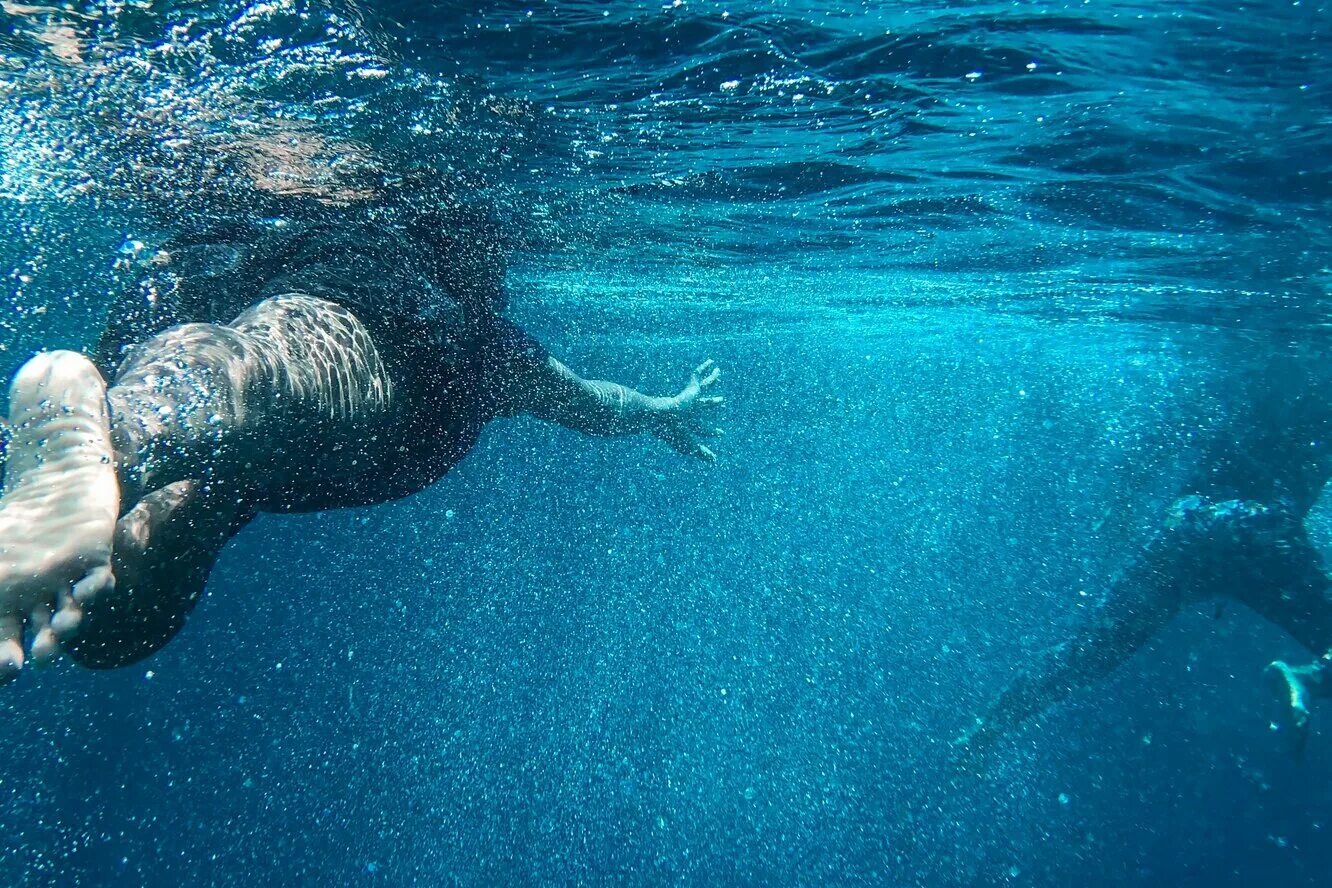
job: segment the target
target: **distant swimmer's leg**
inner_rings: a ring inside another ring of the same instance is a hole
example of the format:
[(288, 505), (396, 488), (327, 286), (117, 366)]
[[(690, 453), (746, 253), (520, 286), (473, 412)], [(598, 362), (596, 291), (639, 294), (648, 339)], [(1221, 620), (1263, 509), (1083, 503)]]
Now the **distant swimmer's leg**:
[(121, 501), (108, 420), (105, 382), (90, 360), (74, 352), (56, 351), (36, 355), (17, 372), (10, 389), (10, 438), (0, 510), (0, 680), (12, 679), (25, 663), (24, 630), (30, 635), (27, 653), (37, 662), (51, 658), (57, 651), (57, 636), (73, 633), (81, 620), (81, 606), (114, 585), (111, 563), (113, 534)]
[(1268, 620), (1283, 629), (1311, 652), (1319, 655), (1332, 647), (1332, 583), (1321, 555), (1311, 542), (1298, 518), (1280, 507), (1263, 507), (1250, 505), (1251, 517), (1238, 529), (1247, 553), (1243, 570), (1232, 581), (1234, 596)]
[(1046, 650), (1037, 660), (1021, 670), (1002, 693), (994, 706), (955, 742), (968, 758), (981, 754), (999, 738), (1029, 718), (1053, 706), (1074, 692), (1105, 678), (1165, 626), (1178, 613), (1185, 601), (1213, 587), (1215, 566), (1208, 550), (1210, 505), (1199, 497), (1185, 497), (1172, 506), (1160, 531), (1110, 586), (1102, 603), (1086, 616), (1075, 636)]
[(1149, 547), (1112, 586), (1101, 605), (1088, 614), (1074, 637), (1048, 648), (1016, 675), (987, 714), (966, 731), (957, 743), (970, 756), (982, 755), (997, 739), (1013, 730), (1026, 719), (1048, 709), (1076, 691), (1100, 681), (1126, 661), (1177, 614), (1182, 601), (1173, 576), (1177, 557), (1159, 540)]
[(174, 637), (201, 596), (215, 560), (226, 542), (246, 524), (253, 513), (231, 496), (223, 495), (196, 481), (179, 481), (146, 496), (117, 523), (113, 561), (117, 585), (87, 606), (77, 633), (64, 641), (63, 648), (78, 664), (101, 669), (125, 666), (153, 654)]

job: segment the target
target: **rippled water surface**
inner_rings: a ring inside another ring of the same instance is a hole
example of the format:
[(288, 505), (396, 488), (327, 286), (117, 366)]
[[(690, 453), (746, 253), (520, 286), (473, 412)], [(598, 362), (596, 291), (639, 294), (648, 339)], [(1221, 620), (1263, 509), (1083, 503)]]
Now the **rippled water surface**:
[(286, 196), (353, 203), (384, 180), (442, 184), (496, 216), (510, 251), (513, 314), (572, 365), (659, 391), (708, 354), (726, 366), (730, 430), (715, 470), (686, 466), (645, 442), (589, 442), (524, 421), (503, 424), (441, 485), (395, 506), (260, 520), (230, 546), (182, 638), (140, 668), (96, 676), (63, 666), (4, 690), (5, 754), (0, 760), (0, 867), (10, 884), (463, 883), (1321, 884), (1332, 867), (1328, 728), (1297, 766), (1269, 731), (1262, 665), (1302, 651), (1250, 613), (1190, 612), (1110, 681), (1075, 697), (1010, 744), (986, 781), (950, 773), (942, 748), (1032, 651), (1058, 640), (1133, 549), (1204, 447), (1250, 406), (1245, 370), (1288, 347), (1325, 348), (1332, 192), (1332, 19), (1324, 2), (539, 2), (105, 2), (49, 6), (3, 1), (0, 27), (0, 265), (9, 307), (0, 317), (6, 372), (39, 346), (86, 347), (112, 294), (140, 272), (168, 231), (239, 214), (262, 219)]

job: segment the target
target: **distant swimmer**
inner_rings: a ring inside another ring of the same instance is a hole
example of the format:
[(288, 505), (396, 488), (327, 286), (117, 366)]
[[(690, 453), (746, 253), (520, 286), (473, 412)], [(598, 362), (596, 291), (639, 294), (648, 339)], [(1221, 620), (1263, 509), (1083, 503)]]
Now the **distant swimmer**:
[(582, 379), (504, 315), (503, 263), (496, 235), (482, 215), (450, 200), (358, 195), (327, 200), (300, 194), (267, 201), (262, 216), (192, 225), (145, 256), (143, 281), (116, 301), (92, 358), (70, 351), (41, 352), (19, 368), (10, 389), (8, 445), (0, 513), (0, 678), (14, 678), (28, 661), (49, 661), (61, 651), (94, 669), (123, 666), (155, 652), (180, 630), (224, 544), (259, 512), (295, 512), (380, 503), (409, 495), (434, 483), (467, 454), (492, 418), (528, 414), (593, 436), (652, 434), (683, 455), (711, 462), (715, 456), (703, 440), (718, 435), (720, 370), (707, 360), (675, 395), (654, 398), (614, 382)]
[(1235, 382), (1236, 414), (1208, 449), (1183, 494), (1168, 509), (1153, 536), (1109, 585), (1104, 598), (1073, 637), (1046, 651), (1020, 671), (987, 714), (958, 741), (965, 751), (976, 753), (1029, 717), (1051, 707), (1074, 691), (1106, 677), (1188, 604), (1215, 598), (1238, 600), (1283, 629), (1318, 658), (1310, 665), (1294, 666), (1278, 661), (1268, 665), (1267, 676), (1277, 692), (1283, 718), (1299, 752), (1306, 741), (1311, 699), (1332, 695), (1332, 579), (1306, 531), (1305, 520), (1332, 474), (1332, 380), (1323, 351), (1312, 344), (1285, 345), (1255, 373)]

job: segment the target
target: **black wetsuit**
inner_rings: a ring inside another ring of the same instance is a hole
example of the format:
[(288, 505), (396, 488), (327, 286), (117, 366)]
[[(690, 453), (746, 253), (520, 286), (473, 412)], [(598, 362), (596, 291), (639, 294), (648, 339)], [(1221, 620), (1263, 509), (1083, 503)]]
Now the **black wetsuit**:
[(1070, 639), (1049, 649), (1020, 671), (991, 710), (982, 728), (990, 737), (1003, 733), (1079, 688), (1103, 678), (1131, 655), (1187, 604), (1214, 597), (1237, 599), (1282, 628), (1317, 655), (1332, 647), (1332, 585), (1322, 556), (1309, 540), (1303, 522), (1332, 473), (1332, 373), (1315, 345), (1278, 347), (1263, 363), (1229, 380), (1225, 397), (1237, 412), (1213, 439), (1155, 534), (1110, 585), (1100, 603)]
[(118, 667), (150, 655), (177, 633), (197, 600), (211, 564), (223, 544), (253, 517), (255, 509), (282, 511), (376, 503), (411, 494), (438, 479), (471, 449), (488, 420), (516, 409), (507, 397), (513, 378), (547, 362), (543, 348), (501, 315), (500, 271), (488, 265), (483, 245), (450, 254), (465, 232), (443, 237), (364, 217), (288, 219), (212, 228), (168, 241), (147, 276), (115, 300), (93, 358), (109, 380), (132, 347), (172, 327), (189, 322), (227, 324), (265, 298), (295, 293), (327, 299), (349, 310), (368, 329), (392, 384), (398, 419), (391, 433), (374, 446), (371, 469), (328, 486), (303, 488), (288, 504), (260, 503), (237, 512), (229, 527), (206, 539), (189, 530), (187, 540), (176, 542), (211, 554), (197, 565), (202, 573), (177, 588), (159, 588), (147, 597), (126, 586), (104, 596), (87, 611), (78, 636), (63, 646), (74, 659), (91, 668)]
[(545, 349), (500, 313), (503, 304), (498, 259), (486, 259), (483, 245), (459, 258), (449, 251), (456, 237), (443, 244), (426, 232), (364, 213), (349, 212), (345, 218), (326, 212), (311, 218), (283, 218), (212, 227), (177, 237), (163, 245), (158, 265), (113, 303), (93, 360), (110, 380), (128, 349), (171, 327), (194, 322), (225, 324), (262, 299), (294, 292), (326, 299), (349, 309), (369, 331), (392, 382), (395, 401), (404, 407), (405, 423), (390, 446), (402, 450), (358, 490), (354, 483), (325, 497), (303, 497), (302, 510), (377, 502), (408, 495), (437, 480), (472, 448), (486, 422), (513, 409), (504, 396), (514, 375), (546, 362)]

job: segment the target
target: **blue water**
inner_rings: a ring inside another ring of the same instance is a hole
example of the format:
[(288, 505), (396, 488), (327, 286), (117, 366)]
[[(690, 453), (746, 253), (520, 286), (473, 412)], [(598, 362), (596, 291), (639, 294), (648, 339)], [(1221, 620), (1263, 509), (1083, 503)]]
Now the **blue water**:
[(722, 363), (730, 408), (718, 466), (689, 465), (652, 440), (589, 440), (524, 419), (496, 422), (467, 460), (431, 490), (394, 505), (258, 520), (228, 547), (184, 633), (145, 664), (100, 675), (65, 665), (23, 678), (0, 695), (0, 872), (14, 885), (449, 884), (1325, 885), (1332, 868), (1332, 748), (1323, 712), (1301, 765), (1272, 732), (1263, 665), (1309, 654), (1244, 608), (1193, 607), (1106, 682), (1080, 692), (1000, 746), (986, 780), (958, 774), (944, 749), (1029, 656), (1066, 636), (1183, 484), (1206, 438), (1245, 410), (1245, 370), (1293, 341), (1322, 343), (1329, 316), (1332, 179), (1332, 27), (1322, 2), (703, 3), (102, 3), (47, 10), (5, 4), (0, 20), (0, 265), (10, 306), (0, 317), (5, 373), (40, 346), (84, 347), (169, 217), (220, 212), (230, 191), (202, 167), (211, 145), (284, 128), (323, 135), (329, 146), (282, 182), (327, 187), (326, 173), (387, 157), (462, 182), (504, 222), (513, 252), (511, 313), (572, 367), (664, 392), (705, 356)]

